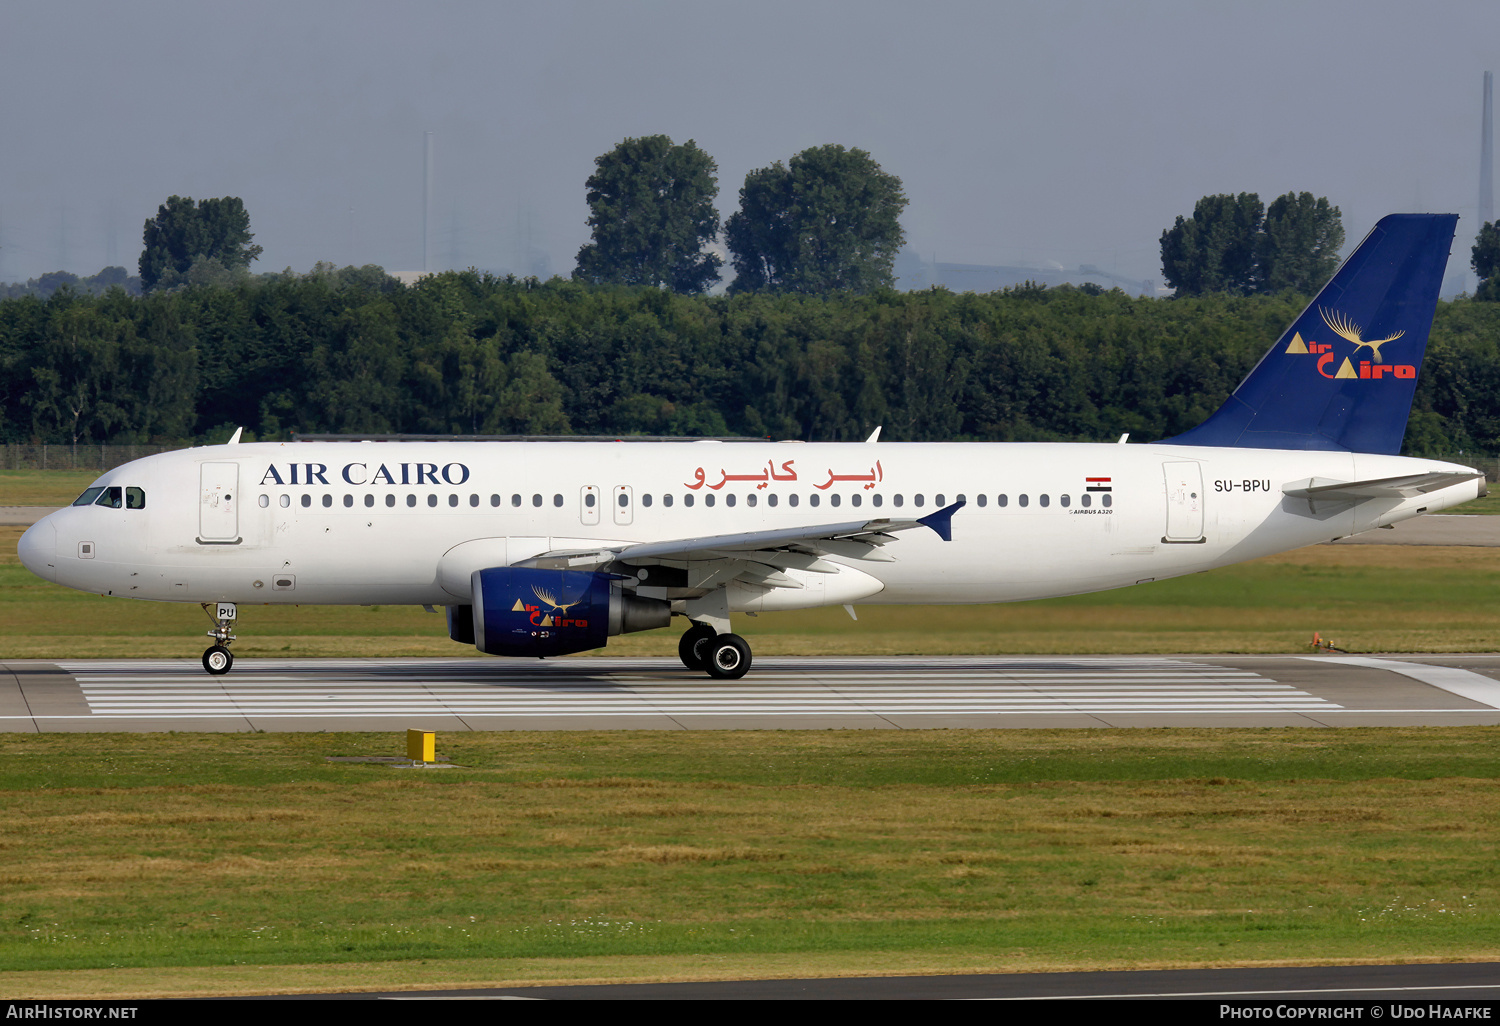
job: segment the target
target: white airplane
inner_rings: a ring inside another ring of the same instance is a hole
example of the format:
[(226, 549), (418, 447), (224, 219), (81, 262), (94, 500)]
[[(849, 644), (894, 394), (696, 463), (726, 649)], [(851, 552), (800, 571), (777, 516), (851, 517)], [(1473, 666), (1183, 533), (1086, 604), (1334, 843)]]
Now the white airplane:
[(1465, 466), (1398, 456), (1456, 220), (1454, 215), (1394, 215), (1383, 219), (1214, 416), (1186, 434), (1152, 444), (922, 444), (868, 443), (568, 442), (237, 443), (188, 449), (144, 458), (105, 473), (72, 504), (31, 526), (18, 545), (23, 565), (48, 581), (107, 596), (202, 604), (215, 625), (202, 663), (212, 675), (229, 671), (236, 607), (245, 604), (412, 604), (447, 607), (450, 637), (490, 654), (545, 657), (602, 647), (612, 635), (667, 626), (675, 614), (691, 622), (678, 647), (684, 665), (723, 679), (739, 678), (750, 668), (751, 648), (731, 630), (731, 614), (861, 603), (991, 603), (1100, 591), (1198, 572), (1382, 527), (1485, 495), (1484, 477)]

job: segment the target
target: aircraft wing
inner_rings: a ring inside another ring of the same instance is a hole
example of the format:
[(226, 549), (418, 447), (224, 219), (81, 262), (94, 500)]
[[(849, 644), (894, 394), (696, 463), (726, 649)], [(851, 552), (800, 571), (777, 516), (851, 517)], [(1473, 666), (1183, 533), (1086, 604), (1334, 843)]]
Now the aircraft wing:
[(1478, 472), (1435, 471), (1426, 473), (1359, 481), (1343, 482), (1322, 478), (1311, 478), (1286, 484), (1282, 490), (1287, 497), (1306, 499), (1310, 509), (1317, 512), (1317, 504), (1355, 504), (1373, 499), (1400, 499), (1411, 498), (1459, 484), (1484, 478), (1485, 474)]
[(859, 560), (890, 562), (895, 558), (881, 550), (898, 532), (927, 526), (947, 542), (951, 540), (951, 516), (966, 503), (960, 501), (919, 519), (878, 518), (820, 525), (624, 545), (596, 550), (559, 550), (541, 554), (516, 565), (547, 568), (604, 569), (621, 566), (660, 566), (684, 568), (691, 562), (698, 570), (691, 588), (710, 588), (737, 579), (767, 587), (802, 588), (801, 584), (779, 571), (794, 569), (819, 573), (838, 573), (838, 565), (825, 562), (820, 557), (830, 555)]

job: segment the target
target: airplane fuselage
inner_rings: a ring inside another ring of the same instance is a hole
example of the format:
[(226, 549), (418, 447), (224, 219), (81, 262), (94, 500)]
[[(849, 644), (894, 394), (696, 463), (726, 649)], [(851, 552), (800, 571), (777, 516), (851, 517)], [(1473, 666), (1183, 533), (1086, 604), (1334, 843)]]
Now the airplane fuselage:
[[(838, 573), (787, 571), (802, 587), (730, 589), (730, 610), (794, 609), (845, 603), (972, 603), (1017, 601), (1110, 589), (1192, 573), (1354, 534), (1462, 503), (1481, 493), (1482, 482), (1471, 480), (1425, 494), (1314, 508), (1282, 490), (1307, 479), (1358, 481), (1465, 468), (1423, 459), (1331, 452), (1143, 444), (434, 442), (430, 443), (264, 443), (196, 448), (144, 458), (101, 475), (95, 487), (140, 489), (140, 508), (87, 505), (61, 509), (28, 530), (20, 548), (24, 563), (45, 578), (81, 591), (159, 601), (288, 604), (459, 604), (469, 601), (469, 576), (475, 569), (511, 565), (546, 552), (882, 518), (917, 518), (961, 500), (948, 543), (928, 531), (909, 531), (885, 548), (891, 562), (828, 556)], [(640, 593), (673, 601), (693, 593), (690, 566), (674, 588), (640, 580)]]

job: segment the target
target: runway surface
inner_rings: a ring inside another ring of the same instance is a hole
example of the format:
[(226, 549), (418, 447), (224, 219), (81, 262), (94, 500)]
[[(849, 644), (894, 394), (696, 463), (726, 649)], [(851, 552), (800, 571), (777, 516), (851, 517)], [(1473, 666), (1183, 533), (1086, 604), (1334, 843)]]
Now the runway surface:
[(1500, 724), (1500, 656), (1343, 657), (1323, 656), (764, 658), (739, 682), (714, 682), (670, 659), (581, 658), (540, 661), (481, 659), (302, 660), (241, 659), (229, 675), (212, 678), (196, 660), (0, 662), (0, 731), (279, 731), (428, 729), (432, 730), (1064, 728), (1190, 726), (1308, 726)]
[[(1380, 1011), (1395, 1018), (1437, 1018), (1430, 1012), (1435, 1002), (1447, 1008), (1492, 1007), (1500, 995), (1500, 963), (1447, 963), (1443, 964), (1274, 967), (1219, 969), (869, 977), (518, 987), (439, 991), (314, 995), (339, 999), (423, 1000), (437, 997), (503, 1000), (1027, 1000), (1089, 999), (1096, 1000), (1161, 999), (1195, 1001), (1208, 1006), (1212, 1018), (1223, 1018), (1215, 1001), (1238, 1008), (1271, 1006), (1271, 1014), (1229, 1016), (1249, 1018), (1299, 1019), (1285, 1008), (1277, 1015), (1275, 1002), (1389, 1002)], [(1461, 1011), (1444, 1017), (1490, 1017)], [(1360, 1018), (1382, 1018), (1367, 1013)]]

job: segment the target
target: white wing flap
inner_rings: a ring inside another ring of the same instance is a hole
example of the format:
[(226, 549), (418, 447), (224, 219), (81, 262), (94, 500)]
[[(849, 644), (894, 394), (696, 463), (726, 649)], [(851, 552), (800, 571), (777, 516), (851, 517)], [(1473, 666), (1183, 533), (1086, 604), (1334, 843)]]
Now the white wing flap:
[(665, 566), (687, 571), (686, 587), (693, 591), (709, 591), (737, 581), (754, 587), (800, 589), (806, 586), (784, 571), (793, 570), (823, 574), (840, 574), (843, 568), (820, 557), (831, 556), (874, 562), (894, 562), (894, 558), (881, 548), (896, 539), (894, 533), (926, 526), (945, 540), (951, 539), (951, 515), (963, 506), (961, 501), (920, 519), (898, 520), (883, 518), (783, 529), (624, 545), (595, 549), (553, 550), (514, 564), (522, 566), (587, 570), (633, 567)]
[(835, 524), (646, 543), (622, 547), (613, 554), (620, 562), (637, 563), (659, 560), (690, 561), (728, 558), (765, 560), (777, 550), (788, 549), (793, 552), (815, 557), (822, 554), (839, 555), (849, 558), (890, 561), (891, 557), (878, 552), (878, 547), (893, 540), (890, 533), (924, 526), (921, 521), (878, 519)]

